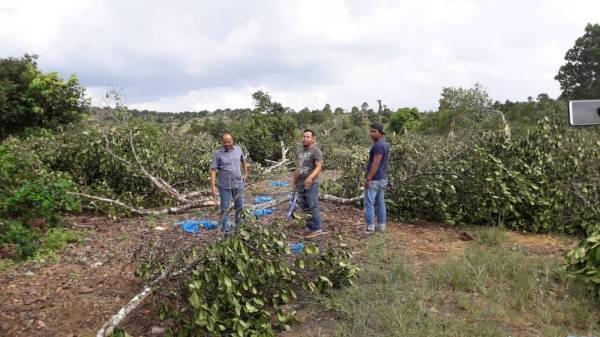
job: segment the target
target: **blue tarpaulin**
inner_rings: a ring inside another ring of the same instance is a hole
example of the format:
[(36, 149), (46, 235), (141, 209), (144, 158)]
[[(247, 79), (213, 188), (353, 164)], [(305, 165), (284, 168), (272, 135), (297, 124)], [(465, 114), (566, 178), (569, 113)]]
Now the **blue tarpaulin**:
[(271, 186), (276, 187), (285, 187), (289, 186), (289, 183), (284, 181), (272, 181), (271, 184)]
[(212, 230), (217, 228), (217, 224), (213, 221), (205, 219), (200, 220), (192, 219), (187, 219), (189, 220), (185, 220), (178, 222), (178, 225), (185, 231), (189, 233), (199, 233), (199, 224), (203, 227), (208, 230)]
[(203, 227), (208, 230), (212, 230), (217, 228), (217, 223), (213, 221), (204, 219), (202, 220), (200, 220)]
[(257, 204), (269, 202), (273, 200), (274, 199), (270, 196), (259, 196), (255, 198), (255, 203)]
[(292, 252), (296, 254), (297, 254), (303, 251), (304, 247), (304, 243), (300, 242), (295, 242), (297, 243), (290, 243), (289, 246)]
[(259, 209), (254, 211), (254, 215), (258, 217), (259, 216), (269, 215), (273, 214), (274, 210), (272, 209), (266, 208), (268, 209)]
[(201, 224), (200, 221), (196, 220), (186, 220), (178, 222), (178, 225), (186, 232), (195, 234), (199, 233), (199, 226), (197, 225)]

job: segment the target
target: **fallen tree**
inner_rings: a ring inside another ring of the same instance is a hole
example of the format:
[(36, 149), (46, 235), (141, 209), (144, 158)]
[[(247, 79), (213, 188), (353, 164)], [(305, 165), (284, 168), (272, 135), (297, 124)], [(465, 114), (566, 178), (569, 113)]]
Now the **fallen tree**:
[[(176, 258), (166, 255), (159, 257), (155, 255), (143, 263), (155, 266), (147, 276), (154, 275), (154, 279), (103, 325), (96, 337), (109, 337), (116, 327), (151, 294), (161, 303), (161, 312), (170, 322), (165, 334), (169, 336), (182, 335), (202, 335), (275, 336), (276, 331), (288, 329), (296, 314), (289, 305), (297, 298), (319, 293), (325, 295), (329, 290), (350, 285), (359, 270), (352, 262), (350, 251), (342, 242), (335, 241), (319, 244), (307, 243), (304, 251), (293, 253), (286, 237), (277, 226), (271, 227), (249, 223), (233, 235), (196, 251), (196, 247), (185, 247)], [(169, 259), (168, 267), (161, 269), (163, 258)]]

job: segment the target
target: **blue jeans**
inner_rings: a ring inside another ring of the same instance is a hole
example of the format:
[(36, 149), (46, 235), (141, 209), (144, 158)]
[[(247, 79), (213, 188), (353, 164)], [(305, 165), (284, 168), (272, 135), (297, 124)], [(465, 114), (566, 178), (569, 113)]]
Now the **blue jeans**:
[(223, 187), (219, 186), (220, 202), (220, 211), (221, 219), (220, 223), (221, 227), (221, 231), (225, 231), (225, 232), (230, 230), (230, 225), (228, 217), (228, 209), (232, 198), (234, 202), (235, 214), (235, 222), (236, 226), (240, 224), (243, 207), (243, 197), (242, 192), (243, 188), (243, 184), (236, 184), (235, 187)]
[(296, 188), (296, 191), (298, 196), (299, 204), (303, 211), (311, 216), (306, 220), (307, 228), (312, 231), (321, 229), (321, 221), (319, 205), (318, 200), (318, 195), (319, 183), (314, 181), (309, 189), (305, 189), (304, 182), (299, 182)]
[(379, 180), (373, 180), (369, 183), (369, 187), (365, 189), (364, 198), (364, 211), (367, 230), (375, 230), (374, 219), (377, 218), (378, 225), (377, 229), (382, 231), (385, 230), (386, 224), (386, 209), (384, 199), (384, 191), (388, 183), (386, 178)]

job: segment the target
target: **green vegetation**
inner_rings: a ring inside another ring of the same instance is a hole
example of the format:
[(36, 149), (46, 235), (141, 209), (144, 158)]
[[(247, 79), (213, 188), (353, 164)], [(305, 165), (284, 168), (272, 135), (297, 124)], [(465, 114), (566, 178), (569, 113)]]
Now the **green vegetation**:
[(561, 67), (555, 79), (559, 81), (561, 86), (563, 99), (597, 99), (600, 95), (600, 64), (598, 61), (600, 58), (600, 24), (588, 24), (585, 29), (585, 34), (576, 40), (575, 44), (565, 55), (566, 64)]
[[(191, 248), (181, 260), (166, 268), (160, 268), (168, 262), (155, 260), (160, 256), (151, 254), (152, 258), (143, 262), (141, 275), (158, 274), (164, 271), (178, 270), (184, 266), (193, 266), (191, 273), (161, 287), (157, 294), (162, 319), (168, 318), (172, 323), (165, 336), (275, 336), (276, 331), (288, 329), (296, 316), (291, 305), (300, 296), (306, 297), (313, 293), (326, 293), (333, 289), (351, 284), (358, 270), (352, 263), (349, 251), (342, 243), (331, 242), (326, 245), (307, 244), (302, 253), (293, 255), (286, 239), (279, 226), (269, 227), (250, 225), (242, 228), (238, 233), (214, 244), (199, 252)], [(158, 268), (148, 268), (149, 264)]]
[(600, 298), (600, 226), (596, 226), (585, 239), (580, 242), (577, 248), (567, 254), (567, 270), (589, 285), (596, 291), (598, 297)]
[(600, 309), (586, 289), (575, 283), (563, 272), (557, 262), (546, 257), (527, 256), (495, 244), (491, 246), (483, 243), (467, 249), (462, 255), (448, 259), (432, 267), (416, 272), (399, 257), (395, 249), (391, 249), (386, 238), (378, 236), (369, 241), (356, 286), (334, 293), (328, 306), (337, 312), (342, 322), (336, 332), (337, 336), (520, 336), (536, 335), (551, 336), (584, 335), (591, 336), (600, 334)]
[[(476, 232), (480, 245), (419, 275), (410, 272), (397, 255), (387, 253), (386, 242), (373, 241), (358, 287), (342, 292), (332, 302), (348, 320), (339, 335), (456, 335), (489, 336), (517, 334), (525, 321), (546, 336), (560, 336), (572, 331), (598, 335), (598, 313), (584, 287), (566, 275), (573, 275), (600, 293), (600, 244), (597, 237), (600, 220), (600, 133), (591, 128), (572, 128), (566, 124), (566, 101), (541, 94), (524, 102), (494, 102), (480, 83), (470, 88), (443, 87), (437, 111), (422, 113), (414, 108), (389, 109), (380, 99), (376, 111), (365, 102), (346, 113), (340, 108), (304, 109), (297, 112), (274, 101), (267, 92), (254, 92), (255, 108), (175, 113), (128, 110), (113, 92), (115, 107), (98, 108), (86, 119), (88, 104), (75, 76), (65, 82), (55, 73), (45, 74), (38, 70), (35, 56), (27, 56), (0, 60), (0, 270), (28, 257), (40, 261), (56, 259), (56, 252), (70, 243), (80, 242), (83, 234), (61, 228), (64, 213), (85, 210), (125, 216), (140, 210), (177, 205), (183, 194), (207, 188), (210, 160), (223, 131), (230, 130), (256, 167), (281, 158), (283, 148), (293, 151), (304, 128), (312, 128), (325, 157), (325, 167), (334, 178), (322, 182), (323, 191), (342, 197), (360, 196), (369, 146), (368, 123), (385, 122), (391, 149), (389, 172), (391, 185), (387, 195), (390, 216), (407, 221), (420, 218), (448, 223), (494, 227)], [(159, 298), (163, 300), (162, 315), (172, 320), (172, 334), (235, 334), (241, 336), (269, 336), (293, 322), (292, 300), (299, 294), (327, 293), (351, 280), (356, 270), (344, 248), (308, 246), (303, 256), (291, 255), (282, 235), (270, 230), (246, 230), (199, 253), (188, 249), (181, 263), (195, 261), (193, 272), (162, 288)], [(598, 25), (588, 25), (585, 35), (576, 41), (557, 77), (563, 90), (562, 99), (600, 97), (597, 74)], [(503, 246), (504, 232), (499, 227), (529, 232), (556, 232), (582, 236), (581, 244), (567, 256), (566, 272), (550, 261), (513, 252)], [(166, 260), (145, 265), (142, 275), (161, 273), (170, 263)]]
[(10, 135), (22, 133), (26, 128), (54, 128), (60, 125), (75, 122), (81, 119), (88, 111), (89, 102), (85, 97), (85, 89), (79, 85), (77, 77), (73, 74), (66, 82), (61, 79), (57, 73), (51, 73), (45, 74), (38, 69), (36, 61), (37, 56), (26, 55), (21, 58), (12, 58), (0, 59), (0, 140)]
[[(0, 245), (3, 249), (0, 257), (8, 257), (16, 259), (22, 259), (32, 256), (40, 246), (39, 240), (41, 228), (55, 226), (60, 222), (60, 212), (79, 210), (79, 201), (66, 193), (72, 188), (72, 183), (68, 175), (48, 171), (34, 152), (22, 152), (17, 143), (9, 140), (0, 146)], [(32, 224), (36, 224), (37, 228), (33, 228)]]

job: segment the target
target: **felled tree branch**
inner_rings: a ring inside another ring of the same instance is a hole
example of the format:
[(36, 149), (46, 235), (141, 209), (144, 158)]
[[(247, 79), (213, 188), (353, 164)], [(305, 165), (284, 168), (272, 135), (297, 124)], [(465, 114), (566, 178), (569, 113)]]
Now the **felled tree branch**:
[(95, 337), (107, 337), (111, 335), (116, 327), (125, 319), (127, 315), (135, 310), (151, 293), (155, 288), (160, 286), (162, 281), (168, 278), (177, 276), (186, 272), (187, 272), (204, 260), (196, 260), (178, 271), (172, 272), (173, 268), (171, 267), (167, 268), (157, 277), (145, 286), (140, 293), (135, 296), (102, 326), (97, 333)]
[(129, 134), (128, 141), (134, 161), (131, 161), (118, 155), (110, 148), (108, 138), (104, 136), (105, 145), (104, 149), (110, 156), (126, 165), (131, 170), (137, 170), (137, 173), (149, 180), (156, 189), (164, 193), (179, 203), (179, 205), (160, 209), (147, 210), (138, 208), (128, 205), (121, 201), (114, 199), (77, 192), (70, 192), (69, 194), (78, 197), (111, 204), (128, 210), (134, 214), (141, 215), (150, 215), (173, 214), (180, 213), (190, 209), (208, 206), (212, 206), (217, 203), (211, 198), (206, 197), (209, 193), (202, 191), (192, 192), (184, 195), (160, 177), (153, 176), (145, 167), (139, 157), (134, 142), (133, 131), (128, 127)]
[[(343, 198), (331, 195), (325, 194), (319, 194), (319, 200), (326, 201), (338, 204), (356, 204), (360, 202), (364, 198), (362, 195), (357, 197), (349, 198)], [(287, 202), (291, 199), (291, 195), (286, 195), (286, 196), (275, 199), (269, 202), (255, 205), (251, 208), (255, 209), (259, 209), (270, 208), (278, 205), (282, 203)]]
[(189, 202), (179, 194), (176, 190), (161, 179), (153, 176), (147, 171), (139, 159), (135, 150), (135, 146), (134, 146), (132, 137), (130, 134), (130, 145), (136, 161), (137, 165), (135, 165), (130, 161), (117, 155), (110, 149), (108, 139), (104, 136), (105, 143), (104, 150), (115, 159), (122, 162), (127, 166), (131, 168), (137, 168), (141, 172), (143, 176), (150, 180), (155, 187), (164, 193), (175, 199), (180, 202)]
[(199, 208), (209, 206), (213, 206), (217, 205), (217, 202), (211, 199), (201, 199), (189, 201), (189, 202), (179, 206), (169, 207), (157, 210), (153, 210), (139, 209), (126, 204), (118, 200), (111, 199), (77, 192), (68, 192), (69, 195), (75, 196), (83, 198), (92, 200), (99, 201), (111, 204), (124, 208), (135, 214), (140, 215), (153, 215), (174, 214), (181, 213), (190, 209)]
[(287, 157), (287, 153), (289, 150), (289, 148), (286, 148), (284, 142), (280, 141), (281, 150), (282, 156), (281, 160), (278, 162), (268, 160), (273, 165), (265, 169), (266, 174), (267, 173), (271, 172), (276, 169), (284, 166), (291, 162)]
[(153, 184), (168, 195), (182, 203), (186, 203), (189, 201), (181, 196), (180, 193), (171, 186), (161, 178), (157, 178), (153, 176), (146, 170), (138, 156), (135, 147), (133, 139), (133, 134), (131, 130), (129, 130), (129, 139), (131, 150), (136, 162), (139, 169)]
[(342, 198), (330, 195), (324, 194), (322, 194), (318, 196), (320, 200), (327, 201), (339, 204), (355, 204), (360, 202), (364, 197), (363, 195), (351, 198)]

